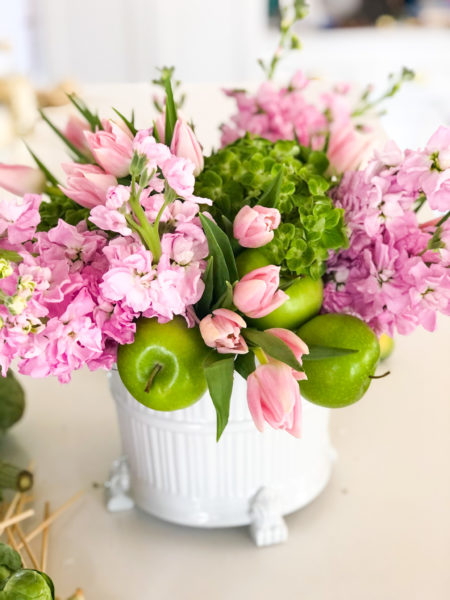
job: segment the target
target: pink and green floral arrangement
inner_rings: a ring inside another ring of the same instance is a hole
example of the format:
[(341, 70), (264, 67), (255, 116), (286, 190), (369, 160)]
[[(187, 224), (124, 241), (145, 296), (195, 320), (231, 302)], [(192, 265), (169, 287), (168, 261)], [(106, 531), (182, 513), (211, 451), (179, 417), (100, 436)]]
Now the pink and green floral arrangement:
[[(14, 195), (0, 199), (0, 366), (4, 377), (14, 360), (20, 373), (34, 377), (56, 376), (64, 384), (78, 368), (111, 369), (117, 363), (124, 384), (137, 400), (156, 410), (175, 410), (194, 404), (208, 388), (217, 412), (218, 439), (226, 427), (235, 371), (247, 380), (247, 400), (256, 427), (262, 431), (265, 423), (299, 437), (301, 432), (301, 395), (324, 406), (346, 406), (362, 397), (374, 377), (380, 350), (377, 336), (411, 333), (419, 324), (431, 331), (436, 327), (436, 313), (450, 314), (450, 130), (441, 126), (422, 149), (402, 151), (391, 141), (376, 149), (377, 138), (364, 116), (378, 104), (367, 89), (355, 106), (348, 94), (348, 86), (334, 86), (313, 103), (305, 93), (310, 81), (299, 71), (286, 87), (277, 87), (270, 80), (283, 45), (297, 45), (290, 28), (303, 9), (300, 2), (291, 20), (283, 15), (281, 47), (267, 68), (268, 79), (253, 95), (244, 91), (228, 91), (237, 103), (237, 112), (222, 129), (222, 148), (205, 158), (191, 126), (178, 115), (169, 69), (161, 74), (166, 97), (162, 112), (151, 125), (140, 129), (117, 110), (117, 120), (102, 119), (77, 97), (69, 96), (80, 116), (72, 116), (63, 132), (42, 115), (70, 150), (71, 159), (62, 163), (66, 181), (59, 181), (33, 152), (37, 167), (0, 165), (0, 185)], [(405, 70), (382, 97), (391, 96), (411, 73)], [(437, 215), (422, 223), (419, 212), (426, 203)]]

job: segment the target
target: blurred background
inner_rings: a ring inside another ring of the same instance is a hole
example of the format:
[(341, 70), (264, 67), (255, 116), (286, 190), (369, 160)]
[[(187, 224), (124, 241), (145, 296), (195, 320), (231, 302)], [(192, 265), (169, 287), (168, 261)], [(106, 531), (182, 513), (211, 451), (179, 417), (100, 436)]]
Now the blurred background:
[[(55, 106), (65, 102), (64, 90), (93, 90), (92, 85), (131, 82), (148, 82), (157, 75), (156, 66), (176, 65), (178, 77), (187, 84), (204, 83), (243, 85), (263, 80), (256, 58), (268, 58), (273, 52), (278, 40), (279, 0), (62, 0), (0, 0), (0, 149), (15, 135), (25, 135), (34, 125), (37, 106)], [(392, 102), (382, 124), (402, 145), (423, 144), (428, 134), (440, 123), (450, 123), (450, 0), (312, 0), (310, 14), (298, 27), (303, 46), (302, 52), (291, 53), (281, 64), (277, 77), (282, 81), (290, 76), (296, 68), (302, 68), (311, 76), (339, 81), (350, 80), (361, 86), (371, 83), (384, 88), (388, 74), (405, 66), (417, 71), (416, 83), (408, 85)]]

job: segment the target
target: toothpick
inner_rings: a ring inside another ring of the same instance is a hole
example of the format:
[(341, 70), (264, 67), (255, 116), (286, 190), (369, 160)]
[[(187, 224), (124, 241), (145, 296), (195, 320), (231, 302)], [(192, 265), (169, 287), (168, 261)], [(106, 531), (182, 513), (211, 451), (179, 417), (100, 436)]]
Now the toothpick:
[(18, 535), (21, 542), (25, 548), (29, 557), (34, 568), (34, 569), (39, 570), (39, 565), (37, 560), (32, 549), (27, 541), (22, 529), (21, 529), (20, 525), (16, 524), (15, 527), (16, 530)]
[(28, 510), (23, 512), (15, 515), (1, 522), (0, 525), (2, 533), (7, 528), (33, 516), (34, 516), (35, 512), (32, 508)]
[(14, 514), (15, 510), (20, 498), (20, 492), (18, 492), (14, 495), (13, 499), (9, 505), (7, 509), (3, 519), (0, 523), (0, 536), (2, 535), (7, 526), (3, 524), (6, 521)]
[[(32, 531), (26, 537), (27, 542), (30, 542), (55, 520), (66, 510), (84, 494), (83, 490), (76, 494), (53, 513)], [(22, 542), (18, 547), (21, 549), (23, 546)]]
[[(43, 530), (42, 535), (41, 558), (41, 565), (40, 570), (46, 573), (47, 560), (48, 546), (49, 528), (48, 524)], [(50, 513), (50, 504), (47, 500), (44, 507), (44, 522), (49, 519)]]

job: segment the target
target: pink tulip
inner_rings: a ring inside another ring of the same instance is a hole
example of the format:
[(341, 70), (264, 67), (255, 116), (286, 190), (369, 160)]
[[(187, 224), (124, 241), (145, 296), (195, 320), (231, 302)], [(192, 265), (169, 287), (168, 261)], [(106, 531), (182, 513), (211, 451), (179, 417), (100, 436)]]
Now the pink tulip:
[(301, 417), (301, 399), (299, 386), (292, 374), (292, 369), (283, 363), (278, 362), (258, 366), (255, 371), (248, 376), (247, 383), (247, 397), (249, 409), (257, 429), (263, 432), (265, 420), (273, 429), (282, 429), (296, 437), (300, 437)]
[(44, 190), (46, 179), (42, 172), (38, 169), (22, 165), (8, 165), (0, 163), (0, 187), (18, 196), (22, 196), (27, 193), (40, 193)]
[[(302, 364), (302, 356), (309, 353), (308, 347), (303, 340), (291, 331), (283, 328), (272, 328), (265, 330), (265, 332), (273, 335), (282, 340), (292, 351), (295, 357), (300, 364)], [(292, 372), (293, 376), (298, 380), (306, 378), (304, 372), (295, 371), (293, 368)]]
[(241, 246), (248, 248), (257, 248), (265, 245), (273, 239), (274, 235), (273, 230), (279, 226), (281, 219), (281, 215), (277, 209), (256, 205), (253, 208), (247, 205), (240, 209), (235, 218), (233, 228), (233, 236), (237, 239)]
[(155, 121), (155, 127), (159, 140), (159, 142), (164, 143), (165, 141), (165, 121), (166, 117), (165, 115), (165, 111), (163, 111), (163, 112), (159, 114)]
[(236, 307), (243, 313), (251, 318), (259, 318), (267, 315), (283, 304), (289, 296), (279, 289), (279, 274), (280, 268), (274, 265), (270, 265), (252, 271), (246, 275), (235, 285), (233, 297), (233, 301)]
[(65, 137), (81, 152), (88, 153), (89, 149), (85, 136), (85, 131), (92, 131), (88, 122), (74, 115), (71, 115), (68, 120), (64, 132)]
[(84, 135), (88, 146), (97, 163), (108, 173), (117, 177), (123, 177), (129, 174), (129, 170), (133, 154), (133, 138), (130, 132), (124, 126), (120, 126), (111, 121), (101, 121), (104, 129), (95, 133), (87, 131)]
[(171, 144), (170, 148), (172, 153), (179, 157), (181, 157), (191, 161), (195, 165), (194, 176), (197, 176), (203, 169), (204, 165), (204, 161), (202, 149), (191, 127), (182, 119), (178, 119), (175, 125)]
[(246, 327), (245, 321), (236, 313), (227, 309), (222, 308), (214, 310), (212, 314), (208, 315), (201, 320), (199, 326), (201, 334), (206, 345), (216, 349), (218, 353), (224, 354), (228, 353), (243, 354), (248, 352), (247, 344), (241, 334), (241, 329)]
[(356, 130), (352, 122), (344, 123), (337, 121), (331, 125), (327, 156), (330, 162), (331, 170), (338, 173), (343, 173), (350, 170), (357, 170), (367, 157), (374, 143), (375, 139), (374, 134), (367, 132), (360, 132)]
[(60, 188), (67, 196), (79, 204), (87, 208), (92, 208), (100, 204), (104, 206), (106, 199), (106, 195), (109, 188), (117, 185), (117, 181), (115, 177), (106, 173), (100, 168), (94, 165), (73, 163), (66, 163), (61, 165), (67, 175), (67, 186)]

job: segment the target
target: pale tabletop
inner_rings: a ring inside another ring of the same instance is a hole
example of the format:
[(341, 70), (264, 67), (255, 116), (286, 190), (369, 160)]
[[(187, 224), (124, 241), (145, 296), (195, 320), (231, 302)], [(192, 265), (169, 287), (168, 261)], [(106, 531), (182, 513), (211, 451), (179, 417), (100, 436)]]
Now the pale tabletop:
[[(112, 515), (105, 510), (101, 484), (107, 477), (110, 464), (121, 452), (115, 410), (104, 373), (77, 372), (69, 385), (62, 386), (54, 380), (22, 379), (27, 392), (27, 409), (25, 417), (0, 443), (1, 456), (26, 464), (32, 458), (36, 463), (35, 504), (40, 519), (44, 502), (50, 499), (53, 510), (82, 488), (86, 495), (51, 527), (49, 569), (62, 599), (81, 586), (88, 600), (196, 600), (206, 598), (225, 600), (246, 598), (328, 600), (448, 600), (450, 588), (450, 318), (442, 318), (434, 335), (420, 330), (407, 337), (398, 338), (394, 355), (379, 368), (391, 370), (391, 376), (373, 382), (367, 395), (356, 405), (332, 412), (331, 435), (338, 456), (329, 485), (318, 499), (302, 510), (287, 517), (289, 540), (286, 544), (263, 549), (255, 548), (245, 527), (222, 530), (191, 529), (164, 523), (138, 510)], [(127, 95), (126, 107), (136, 102), (136, 95)]]

